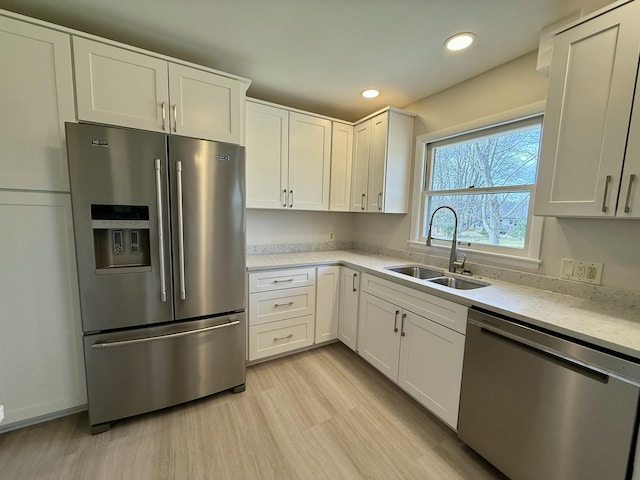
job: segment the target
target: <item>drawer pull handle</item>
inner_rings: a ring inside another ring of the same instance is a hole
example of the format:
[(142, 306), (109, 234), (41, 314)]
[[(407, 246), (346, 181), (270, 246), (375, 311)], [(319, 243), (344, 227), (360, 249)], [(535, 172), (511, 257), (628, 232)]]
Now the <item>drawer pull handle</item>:
[(361, 204), (361, 210), (365, 211), (365, 195), (366, 194), (362, 193)]
[(285, 336), (279, 337), (274, 337), (273, 340), (275, 342), (281, 340), (285, 340), (289, 339), (293, 337), (293, 333), (291, 333)]
[(357, 274), (355, 273), (353, 274), (352, 283), (352, 291), (354, 292), (358, 291), (356, 289), (356, 282)]
[(394, 333), (398, 332), (397, 323), (397, 319), (398, 315), (400, 312), (400, 310), (396, 310), (394, 316)]
[(407, 314), (405, 313), (403, 313), (401, 319), (401, 336), (406, 336), (406, 332), (404, 330), (404, 322), (407, 316)]
[(293, 278), (287, 278), (289, 279), (278, 280), (280, 279), (273, 280), (273, 283), (280, 283), (291, 282), (295, 279)]
[(274, 303), (274, 307), (290, 306), (294, 304), (294, 302), (292, 301), (290, 301), (286, 303)]

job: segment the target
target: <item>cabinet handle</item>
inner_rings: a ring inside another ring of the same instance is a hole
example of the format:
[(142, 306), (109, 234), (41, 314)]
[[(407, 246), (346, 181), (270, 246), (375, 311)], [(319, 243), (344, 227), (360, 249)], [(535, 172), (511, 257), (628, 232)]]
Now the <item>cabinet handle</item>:
[(361, 203), (361, 210), (365, 211), (365, 193), (362, 194)]
[(395, 312), (394, 319), (394, 333), (398, 332), (397, 323), (397, 317), (400, 312), (400, 310), (396, 310)]
[(289, 205), (290, 208), (293, 208), (293, 190), (290, 190)]
[(283, 280), (277, 279), (273, 280), (273, 283), (281, 283), (290, 282), (294, 281), (294, 278), (289, 278), (285, 279), (281, 279)]
[(608, 195), (609, 185), (612, 179), (612, 175), (607, 175), (606, 177), (605, 184), (605, 188), (603, 198), (602, 208), (601, 211), (605, 213), (608, 211), (607, 202)]
[(293, 337), (293, 333), (291, 333), (285, 336), (279, 337), (273, 337), (273, 341), (276, 342), (276, 341), (289, 339)]
[(355, 273), (353, 274), (352, 283), (352, 288), (353, 292), (356, 292), (356, 282), (357, 274)]
[(162, 130), (165, 131), (166, 129), (166, 104), (164, 101), (161, 103), (162, 119)]
[(629, 178), (629, 183), (626, 198), (624, 210), (624, 213), (629, 213), (630, 211), (630, 198), (631, 194), (632, 186), (636, 178), (636, 174), (631, 174)]
[(283, 199), (284, 199), (283, 203), (283, 207), (286, 208), (287, 206), (288, 201), (287, 198), (287, 191), (285, 188), (283, 191)]
[(275, 307), (290, 306), (294, 304), (294, 302), (292, 301), (290, 301), (286, 303), (274, 303), (273, 307), (274, 306)]
[(401, 319), (401, 335), (402, 337), (406, 336), (406, 334), (404, 330), (404, 321), (407, 315), (406, 313), (403, 313)]
[(176, 132), (177, 132), (177, 104), (174, 104), (173, 107), (173, 131)]
[(379, 192), (378, 195), (378, 210), (381, 211), (382, 209), (382, 192)]

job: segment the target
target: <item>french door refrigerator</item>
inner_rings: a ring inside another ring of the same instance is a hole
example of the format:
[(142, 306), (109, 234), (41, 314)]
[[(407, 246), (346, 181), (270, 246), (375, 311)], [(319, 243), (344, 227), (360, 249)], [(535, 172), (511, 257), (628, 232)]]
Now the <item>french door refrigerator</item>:
[(94, 433), (104, 430), (115, 420), (177, 404), (225, 390), (243, 391), (245, 381), (245, 212), (244, 147), (152, 132), (95, 125), (67, 123), (66, 130), (81, 306), (90, 425)]

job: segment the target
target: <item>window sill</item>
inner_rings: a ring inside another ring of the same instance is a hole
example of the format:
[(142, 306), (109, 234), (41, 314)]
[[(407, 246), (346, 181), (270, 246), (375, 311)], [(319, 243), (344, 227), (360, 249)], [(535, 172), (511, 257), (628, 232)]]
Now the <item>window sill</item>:
[[(467, 256), (467, 261), (497, 266), (512, 267), (531, 270), (537, 270), (540, 266), (542, 262), (541, 260), (534, 258), (491, 252), (481, 251), (459, 246), (457, 248), (458, 252)], [(424, 252), (449, 252), (450, 248), (446, 246), (434, 245), (428, 247), (422, 242), (410, 240), (406, 242), (412, 250)]]

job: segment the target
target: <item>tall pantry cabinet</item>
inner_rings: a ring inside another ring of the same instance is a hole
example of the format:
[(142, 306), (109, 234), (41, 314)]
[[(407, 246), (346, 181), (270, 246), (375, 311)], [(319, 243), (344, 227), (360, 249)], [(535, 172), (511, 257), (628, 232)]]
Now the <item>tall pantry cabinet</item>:
[(64, 121), (75, 121), (75, 115), (69, 35), (43, 27), (0, 15), (0, 100), (3, 110), (0, 121), (0, 223), (3, 232), (0, 238), (0, 306), (0, 404), (4, 405), (5, 419), (0, 428), (57, 412), (80, 408), (86, 403), (81, 342), (81, 329), (64, 131)]

